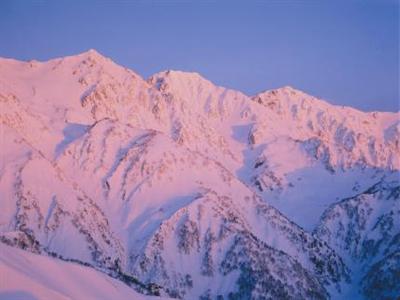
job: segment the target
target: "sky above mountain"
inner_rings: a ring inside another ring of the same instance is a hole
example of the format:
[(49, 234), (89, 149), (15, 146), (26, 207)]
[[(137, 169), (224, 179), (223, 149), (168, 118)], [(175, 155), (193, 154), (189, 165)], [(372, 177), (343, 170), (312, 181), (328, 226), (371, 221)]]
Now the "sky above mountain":
[(380, 110), (397, 111), (399, 107), (399, 2), (395, 0), (367, 1), (280, 1), (229, 2), (225, 1), (91, 1), (6, 1), (0, 1), (0, 56), (26, 60), (34, 59), (45, 60), (50, 58), (74, 54), (93, 48), (117, 62), (134, 70), (145, 77), (162, 70), (173, 69), (198, 72), (217, 84), (240, 90), (251, 95), (267, 89), (290, 85), (327, 100), (334, 104), (353, 106), (365, 110)]

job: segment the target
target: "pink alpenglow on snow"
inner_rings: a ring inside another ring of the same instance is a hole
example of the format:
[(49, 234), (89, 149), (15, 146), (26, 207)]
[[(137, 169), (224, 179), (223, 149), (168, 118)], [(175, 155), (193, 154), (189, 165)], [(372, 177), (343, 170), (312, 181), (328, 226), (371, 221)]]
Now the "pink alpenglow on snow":
[(400, 286), (398, 281), (400, 246), (400, 113), (365, 112), (349, 107), (339, 107), (288, 86), (252, 96), (216, 85), (199, 74), (171, 70), (155, 74), (147, 80), (92, 50), (84, 53), (43, 62), (0, 59), (0, 122), (1, 126), (0, 189), (0, 299), (139, 299), (153, 297), (167, 297), (187, 299), (393, 299), (400, 295)]

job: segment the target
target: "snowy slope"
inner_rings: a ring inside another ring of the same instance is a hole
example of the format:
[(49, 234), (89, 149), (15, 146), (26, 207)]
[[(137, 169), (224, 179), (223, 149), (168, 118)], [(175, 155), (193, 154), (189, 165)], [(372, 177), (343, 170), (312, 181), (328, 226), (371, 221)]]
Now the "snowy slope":
[[(376, 268), (389, 277), (397, 272), (391, 268), (397, 254), (391, 250), (388, 257), (376, 256), (365, 266), (340, 246), (342, 237), (331, 239), (319, 229), (326, 225), (333, 236), (340, 227), (323, 220), (330, 209), (345, 199), (353, 199), (379, 182), (395, 185), (399, 182), (400, 132), (399, 113), (366, 113), (347, 107), (337, 107), (289, 87), (265, 92), (253, 97), (215, 85), (198, 74), (175, 71), (160, 72), (146, 80), (92, 50), (78, 55), (41, 62), (23, 62), (0, 58), (0, 120), (1, 124), (0, 195), (0, 241), (30, 251), (88, 264), (121, 280), (130, 282), (137, 291), (154, 294), (160, 292), (189, 299), (200, 298), (232, 297), (237, 299), (262, 297), (308, 299), (342, 298), (355, 286), (367, 291), (377, 280), (370, 276), (362, 281), (360, 268)], [(387, 207), (375, 198), (368, 200), (378, 213)], [(392, 235), (400, 232), (400, 224), (393, 222)], [(340, 211), (339, 218), (345, 218), (347, 211)], [(383, 231), (373, 232), (377, 237), (385, 235)], [(365, 235), (359, 227), (355, 236)], [(374, 214), (370, 222), (376, 222), (378, 214)], [(399, 194), (392, 199), (397, 206)]]
[[(176, 71), (167, 71), (152, 76), (148, 81), (156, 87), (166, 97), (181, 121), (189, 119), (179, 127), (181, 132), (191, 132), (184, 145), (217, 159), (241, 180), (252, 186), (253, 190), (275, 206), (306, 229), (311, 230), (315, 227), (323, 211), (332, 203), (353, 195), (369, 186), (387, 173), (396, 172), (400, 167), (400, 113), (362, 112), (349, 107), (337, 107), (290, 87), (265, 92), (250, 98), (239, 92), (216, 86), (196, 73), (188, 73)], [(207, 116), (207, 124), (213, 127), (212, 131), (199, 125), (205, 123), (193, 121)], [(217, 142), (201, 135), (216, 131), (219, 136)], [(198, 146), (199, 142), (207, 147), (203, 150)], [(191, 136), (195, 136), (195, 143), (190, 140)], [(301, 207), (308, 207), (307, 212)], [(216, 144), (219, 150), (214, 149)]]
[(324, 214), (318, 226), (315, 231), (315, 235), (329, 244), (343, 257), (347, 265), (351, 267), (353, 279), (361, 288), (351, 290), (352, 298), (357, 293), (362, 293), (369, 299), (394, 298), (400, 294), (399, 267), (398, 257), (400, 252), (400, 184), (398, 175), (383, 179), (368, 189), (353, 197), (341, 201), (331, 206)]
[(72, 263), (63, 262), (55, 259), (30, 253), (0, 244), (0, 299), (9, 300), (45, 300), (52, 299), (56, 300), (69, 299), (102, 299), (106, 300), (111, 299), (154, 299), (155, 297), (144, 296), (136, 292), (123, 283), (93, 269)]

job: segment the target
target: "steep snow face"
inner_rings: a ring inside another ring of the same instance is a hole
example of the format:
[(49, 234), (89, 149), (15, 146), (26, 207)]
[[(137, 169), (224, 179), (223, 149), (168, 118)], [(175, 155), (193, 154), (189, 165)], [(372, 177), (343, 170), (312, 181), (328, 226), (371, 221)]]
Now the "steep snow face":
[(255, 187), (256, 192), (298, 224), (308, 230), (313, 230), (323, 212), (330, 204), (354, 195), (366, 189), (388, 174), (396, 174), (397, 171), (364, 166), (356, 166), (345, 169), (327, 166), (326, 158), (318, 159), (314, 157), (309, 145), (305, 146), (303, 142), (297, 141), (289, 137), (279, 137), (268, 143), (254, 148), (254, 153), (260, 153), (243, 168), (242, 172), (249, 174), (249, 183)]
[(387, 174), (394, 173), (400, 168), (399, 160), (400, 154), (398, 129), (399, 113), (364, 113), (348, 107), (336, 107), (292, 88), (286, 87), (281, 89), (264, 92), (251, 99), (267, 109), (263, 112), (267, 117), (253, 124), (249, 134), (251, 149), (247, 154), (248, 162), (241, 171), (243, 178), (253, 186), (258, 193), (297, 223), (310, 231), (315, 227), (321, 214), (330, 204), (351, 196), (368, 187)]
[[(315, 156), (325, 159), (327, 165), (333, 168), (349, 168), (359, 164), (381, 168), (400, 169), (399, 150), (399, 142), (398, 125), (400, 117), (400, 113), (365, 113), (349, 107), (336, 107), (317, 99), (302, 92), (288, 87), (270, 91), (255, 96), (253, 100), (265, 106), (277, 119), (274, 125), (266, 123), (254, 129), (252, 133), (255, 143), (265, 140), (271, 134), (285, 134), (296, 140), (308, 142), (309, 151), (313, 151)], [(273, 128), (285, 124), (279, 131)]]
[[(240, 295), (249, 297), (264, 294), (266, 289), (255, 291), (266, 284), (265, 269), (253, 285), (245, 287), (249, 283), (243, 282), (243, 292), (232, 281), (244, 281), (245, 274), (235, 270), (223, 271), (223, 262), (232, 260), (229, 249), (245, 239), (255, 245), (251, 248), (243, 248), (250, 253), (256, 249), (268, 253), (268, 257), (281, 263), (268, 277), (278, 282), (280, 270), (284, 270), (283, 261), (293, 256), (298, 273), (288, 274), (297, 278), (285, 282), (275, 291), (271, 291), (271, 296), (286, 295), (308, 298), (308, 290), (315, 290), (316, 297), (323, 298), (327, 295), (326, 287), (339, 288), (341, 282), (347, 279), (347, 270), (341, 260), (334, 252), (289, 221), (273, 208), (266, 205), (220, 164), (175, 142), (160, 132), (140, 130), (105, 119), (93, 126), (86, 136), (68, 146), (58, 163), (59, 168), (72, 167), (69, 177), (90, 178), (84, 185), (91, 184), (91, 191), (97, 193), (91, 197), (104, 199), (103, 206), (126, 248), (127, 256), (124, 260), (123, 270), (148, 283), (152, 282), (164, 287), (170, 295), (190, 298), (208, 295)], [(240, 258), (249, 270), (260, 268), (257, 256), (249, 260), (242, 254)], [(309, 287), (296, 294), (288, 287), (296, 283)], [(208, 282), (220, 282), (215, 287), (209, 290)], [(217, 270), (209, 273), (204, 268)], [(210, 247), (220, 250), (211, 251)]]
[(396, 297), (400, 292), (399, 282), (395, 275), (400, 273), (400, 266), (397, 259), (400, 249), (400, 194), (399, 173), (377, 183), (362, 193), (333, 205), (325, 212), (315, 232), (316, 236), (330, 245), (344, 258), (348, 265), (352, 266), (354, 281), (361, 283), (361, 290), (367, 298), (372, 299), (389, 297)]
[[(117, 263), (126, 273), (131, 273), (146, 283), (156, 283), (162, 286), (172, 295), (194, 297), (207, 294), (240, 295), (262, 295), (266, 290), (255, 291), (266, 284), (262, 267), (256, 285), (245, 281), (246, 274), (240, 271), (236, 279), (241, 285), (238, 291), (236, 284), (229, 284), (236, 267), (228, 250), (232, 247), (237, 250), (247, 241), (254, 245), (244, 247), (246, 252), (256, 251), (268, 252), (269, 262), (280, 261), (269, 277), (278, 283), (280, 270), (285, 270), (284, 261), (291, 261), (298, 271), (286, 275), (296, 277), (280, 284), (278, 289), (270, 291), (271, 295), (289, 295), (307, 298), (311, 289), (317, 298), (325, 298), (327, 294), (326, 286), (334, 288), (346, 279), (347, 271), (341, 260), (327, 246), (320, 243), (255, 197), (253, 193), (220, 164), (198, 153), (194, 153), (158, 132), (138, 129), (109, 120), (103, 120), (95, 124), (81, 137), (70, 143), (55, 163), (51, 164), (41, 157), (32, 156), (29, 161), (41, 161), (37, 167), (48, 172), (48, 176), (36, 177), (29, 173), (21, 179), (17, 172), (15, 181), (24, 182), (23, 186), (11, 183), (19, 189), (7, 206), (12, 206), (12, 201), (16, 201), (17, 218), (14, 225), (13, 220), (4, 223), (12, 223), (2, 235), (2, 242), (39, 252), (43, 249), (47, 252), (114, 270)], [(196, 203), (207, 202), (204, 217), (198, 219), (198, 227), (212, 226), (202, 233), (201, 241), (208, 238), (203, 235), (211, 235), (210, 245), (202, 246), (202, 250), (177, 262), (172, 254), (197, 236), (189, 231), (174, 248), (170, 247), (160, 255), (162, 261), (168, 259), (171, 266), (168, 275), (163, 276), (165, 270), (149, 259), (151, 251), (161, 251), (152, 247), (155, 238), (168, 240), (173, 236), (180, 236), (180, 221), (176, 216)], [(214, 278), (202, 271), (203, 252), (210, 247), (220, 247), (221, 255), (210, 253), (210, 268), (219, 269), (228, 264), (232, 270), (218, 272)], [(246, 255), (239, 257), (247, 271), (260, 268), (256, 253), (249, 261)], [(228, 283), (223, 289), (208, 290), (204, 284), (212, 278)], [(212, 238), (224, 230), (234, 232), (219, 241)], [(294, 295), (291, 287), (296, 284), (304, 284), (304, 290)], [(182, 277), (196, 279), (191, 286), (182, 286)], [(90, 195), (80, 194), (79, 185), (90, 191)], [(163, 233), (165, 225), (175, 226), (171, 231)], [(53, 190), (42, 189), (49, 183)], [(256, 219), (264, 220), (261, 224), (254, 223)], [(37, 204), (37, 199), (48, 199)], [(52, 170), (59, 170), (57, 177)], [(97, 205), (90, 199), (98, 199)], [(192, 264), (199, 264), (195, 270)], [(69, 200), (63, 199), (67, 194)], [(251, 210), (245, 208), (250, 204)]]
[(340, 291), (340, 284), (348, 281), (348, 272), (341, 259), (325, 244), (300, 229), (281, 215), (275, 210), (244, 190), (237, 190), (235, 198), (223, 196), (214, 191), (210, 190), (199, 194), (191, 204), (179, 210), (163, 223), (148, 243), (144, 252), (137, 256), (133, 256), (132, 267), (134, 274), (140, 277), (154, 280), (162, 286), (168, 287), (170, 295), (182, 297), (189, 299), (208, 296), (215, 297), (246, 299), (264, 297), (268, 296), (273, 298), (324, 299), (328, 297), (328, 291)]
[[(379, 252), (362, 261), (352, 255), (360, 249), (351, 244), (355, 251), (342, 247), (343, 232), (336, 229), (354, 222), (334, 219), (318, 222), (324, 211), (344, 198), (356, 199), (377, 182), (399, 182), (399, 113), (365, 113), (349, 108), (339, 108), (290, 88), (267, 92), (251, 98), (239, 92), (216, 86), (198, 74), (175, 71), (162, 72), (145, 81), (133, 72), (121, 67), (94, 51), (44, 62), (22, 62), (0, 59), (0, 113), (2, 150), (0, 160), (0, 241), (35, 252), (88, 264), (130, 284), (142, 292), (161, 291), (188, 299), (225, 297), (248, 298), (262, 297), (308, 299), (342, 298), (351, 281), (367, 293), (380, 281), (371, 270), (379, 270), (386, 279), (395, 278), (396, 270), (392, 266), (397, 256), (388, 239), (393, 239), (400, 230), (398, 222), (393, 220), (389, 238), (383, 229), (365, 233), (363, 228), (349, 225), (356, 240), (376, 238)], [(387, 207), (379, 209), (387, 189), (382, 187), (382, 195), (366, 197), (380, 215)], [(363, 279), (348, 270), (366, 268), (356, 274), (369, 274)], [(398, 203), (399, 194), (394, 194), (390, 201)], [(390, 214), (384, 213), (380, 222), (390, 219)], [(316, 233), (309, 233), (318, 225)]]
[(400, 232), (398, 230), (400, 227), (400, 202), (398, 201), (400, 193), (400, 186), (397, 178), (393, 177), (374, 185), (367, 190), (349, 199), (345, 199), (329, 208), (324, 214), (319, 225), (316, 230), (316, 233), (336, 249), (339, 253), (348, 252), (346, 256), (351, 260), (355, 259), (361, 262), (374, 263), (378, 259), (399, 247)]
[(167, 71), (156, 74), (149, 78), (148, 82), (161, 92), (167, 102), (167, 106), (170, 112), (171, 122), (171, 137), (175, 140), (189, 148), (221, 162), (232, 172), (239, 168), (242, 164), (242, 151), (247, 143), (247, 127), (253, 116), (252, 111), (254, 105), (247, 96), (239, 92), (216, 86), (198, 74), (176, 71)]
[(53, 159), (62, 149), (63, 143), (66, 144), (71, 137), (71, 132), (79, 126), (86, 126), (105, 118), (117, 120), (142, 128), (162, 128), (167, 120), (158, 107), (161, 97), (157, 91), (153, 89), (140, 77), (130, 70), (121, 67), (92, 50), (80, 55), (52, 60), (44, 63), (40, 62), (19, 62), (12, 60), (1, 60), (0, 73), (0, 86), (1, 112), (0, 116), (2, 123), (16, 129), (24, 138), (49, 159)]
[[(196, 138), (194, 142), (189, 138), (185, 138), (185, 145), (221, 162), (267, 201), (271, 203), (304, 228), (311, 230), (315, 227), (323, 211), (332, 203), (351, 196), (364, 189), (386, 174), (394, 172), (400, 168), (399, 123), (400, 117), (399, 113), (366, 113), (347, 107), (336, 107), (299, 91), (288, 87), (259, 94), (251, 99), (240, 93), (216, 86), (196, 73), (188, 73), (176, 71), (167, 71), (152, 76), (148, 81), (166, 97), (174, 108), (176, 118), (180, 120), (182, 132), (192, 132)], [(219, 137), (211, 140), (204, 137), (204, 132), (216, 132)], [(203, 123), (213, 127), (212, 131), (198, 125)], [(192, 122), (201, 118), (202, 122)], [(211, 155), (208, 149), (213, 149)]]
[(148, 82), (154, 86), (160, 91), (172, 97), (171, 101), (177, 101), (183, 114), (184, 112), (202, 114), (207, 116), (211, 119), (225, 120), (231, 115), (237, 113), (237, 110), (250, 105), (248, 102), (248, 97), (240, 92), (216, 86), (212, 83), (197, 73), (192, 73), (177, 71), (167, 71), (156, 74), (149, 78)]
[(41, 256), (0, 244), (0, 272), (2, 275), (0, 283), (0, 299), (16, 300), (31, 299), (43, 300), (52, 299), (122, 299), (154, 299), (154, 297), (145, 296), (136, 292), (121, 282), (110, 277), (93, 269), (72, 263), (63, 262), (52, 258)]
[(400, 269), (400, 251), (396, 251), (390, 254), (389, 254), (370, 268), (364, 277), (361, 284), (363, 293), (367, 299), (396, 299), (400, 293), (399, 275)]
[(111, 231), (106, 217), (103, 212), (92, 198), (88, 197), (84, 190), (75, 182), (66, 177), (61, 169), (44, 158), (38, 151), (31, 147), (20, 137), (6, 127), (3, 133), (4, 143), (17, 151), (12, 153), (13, 159), (8, 160), (0, 172), (1, 179), (0, 183), (2, 198), (0, 204), (1, 213), (0, 226), (2, 232), (1, 241), (39, 252), (43, 249), (67, 257), (90, 263), (100, 262), (105, 265), (111, 266), (114, 259), (121, 259), (123, 251), (119, 241)]

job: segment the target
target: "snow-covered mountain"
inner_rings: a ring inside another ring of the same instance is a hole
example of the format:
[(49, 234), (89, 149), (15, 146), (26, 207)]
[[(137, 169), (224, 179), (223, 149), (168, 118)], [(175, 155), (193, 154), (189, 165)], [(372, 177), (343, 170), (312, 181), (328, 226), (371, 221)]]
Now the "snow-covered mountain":
[(400, 289), (397, 281), (400, 226), (395, 215), (399, 213), (400, 113), (362, 112), (349, 107), (337, 107), (289, 87), (262, 93), (253, 97), (215, 85), (198, 74), (175, 71), (160, 72), (145, 80), (135, 73), (117, 65), (93, 50), (78, 55), (42, 62), (24, 62), (0, 58), (0, 119), (1, 123), (0, 192), (0, 240), (4, 243), (44, 255), (91, 266), (126, 283), (141, 293), (191, 299), (343, 299), (349, 296), (361, 298), (397, 297)]

